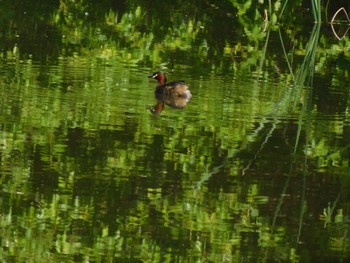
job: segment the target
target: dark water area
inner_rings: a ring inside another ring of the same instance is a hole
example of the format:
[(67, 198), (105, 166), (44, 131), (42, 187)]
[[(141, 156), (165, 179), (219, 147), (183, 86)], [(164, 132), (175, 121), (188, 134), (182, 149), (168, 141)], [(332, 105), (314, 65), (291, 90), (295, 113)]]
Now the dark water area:
[[(350, 45), (345, 12), (336, 17), (336, 23), (330, 24), (330, 19), (341, 6), (350, 11), (347, 2), (336, 1), (321, 7), (321, 23), (315, 23), (311, 2), (295, 1), (284, 8), (279, 0), (272, 4), (232, 1), (202, 2), (106, 1), (96, 4), (91, 1), (1, 1), (0, 6), (0, 173), (0, 262), (348, 262), (350, 258), (349, 226), (350, 204), (350, 126), (349, 107)], [(158, 70), (166, 72), (168, 81), (185, 80), (193, 96), (181, 108), (170, 105), (176, 98), (155, 97), (156, 80), (147, 77)], [(166, 104), (161, 112), (154, 114), (150, 109), (162, 102)]]

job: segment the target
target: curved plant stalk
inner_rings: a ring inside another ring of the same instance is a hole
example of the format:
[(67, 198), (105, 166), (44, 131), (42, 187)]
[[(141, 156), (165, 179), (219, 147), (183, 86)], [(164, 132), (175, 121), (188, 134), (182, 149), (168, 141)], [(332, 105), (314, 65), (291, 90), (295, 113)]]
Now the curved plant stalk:
[(333, 16), (330, 23), (333, 24), (334, 24), (336, 16), (340, 13), (339, 12), (343, 11), (346, 16), (349, 23), (350, 23), (350, 19), (344, 7), (341, 7), (341, 8), (337, 10), (335, 14)]
[(350, 27), (348, 27), (344, 34), (342, 34), (344, 35), (340, 37), (336, 32), (334, 28), (333, 24), (331, 24), (332, 31), (335, 36), (338, 40), (342, 40), (346, 35), (348, 32), (350, 28)]
[(268, 27), (269, 21), (268, 16), (268, 12), (265, 8), (264, 10), (264, 14), (263, 23), (262, 32), (266, 32), (266, 31)]
[(348, 25), (350, 25), (350, 19), (344, 7), (341, 7), (341, 8), (337, 10), (337, 11), (333, 16), (330, 23), (332, 31), (333, 31), (333, 33), (338, 40), (340, 40), (344, 38), (348, 31), (349, 31), (350, 27), (349, 26), (341, 38), (338, 34), (337, 34), (335, 29), (334, 26), (336, 20), (335, 20), (338, 14), (342, 11), (343, 11), (347, 19)]

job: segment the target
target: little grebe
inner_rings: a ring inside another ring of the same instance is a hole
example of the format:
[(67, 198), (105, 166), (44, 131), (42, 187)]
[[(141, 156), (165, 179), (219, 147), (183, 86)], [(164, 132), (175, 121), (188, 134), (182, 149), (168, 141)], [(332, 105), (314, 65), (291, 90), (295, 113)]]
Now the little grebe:
[(155, 97), (158, 103), (151, 110), (152, 113), (159, 114), (164, 108), (164, 103), (172, 107), (181, 109), (185, 107), (191, 98), (192, 96), (190, 91), (188, 87), (183, 80), (174, 81), (167, 84), (167, 79), (165, 74), (159, 71), (147, 77), (156, 79), (158, 81), (158, 85), (155, 90)]

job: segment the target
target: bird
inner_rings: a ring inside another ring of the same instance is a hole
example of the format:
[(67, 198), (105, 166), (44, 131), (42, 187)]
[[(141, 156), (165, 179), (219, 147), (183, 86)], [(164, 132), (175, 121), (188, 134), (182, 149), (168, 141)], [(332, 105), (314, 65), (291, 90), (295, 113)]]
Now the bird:
[(191, 99), (192, 95), (187, 84), (186, 84), (184, 80), (179, 80), (167, 83), (167, 78), (165, 73), (158, 71), (147, 77), (157, 80), (158, 84), (155, 89), (154, 94), (158, 104), (151, 108), (151, 112), (154, 114), (158, 114), (162, 112), (164, 108), (164, 104), (165, 104), (171, 107), (181, 109), (185, 107), (189, 101)]

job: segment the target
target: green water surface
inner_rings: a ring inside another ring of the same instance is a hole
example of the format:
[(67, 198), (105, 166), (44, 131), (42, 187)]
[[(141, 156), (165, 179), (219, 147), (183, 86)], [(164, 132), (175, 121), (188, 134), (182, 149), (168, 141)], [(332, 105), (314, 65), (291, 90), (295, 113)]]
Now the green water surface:
[[(350, 258), (350, 172), (349, 168), (350, 140), (349, 92), (350, 84), (350, 42), (343, 13), (334, 29), (343, 38), (337, 39), (328, 21), (343, 4), (340, 0), (322, 7), (322, 22), (315, 23), (310, 1), (296, 1), (287, 4), (282, 13), (282, 1), (263, 2), (241, 1), (100, 1), (12, 1), (2, 0), (0, 4), (0, 153), (0, 262), (348, 262)], [(176, 109), (166, 106), (162, 114), (154, 115), (148, 109), (156, 103), (154, 95), (156, 82), (146, 77), (157, 69), (166, 72), (169, 81), (185, 79), (193, 96), (185, 109)]]

